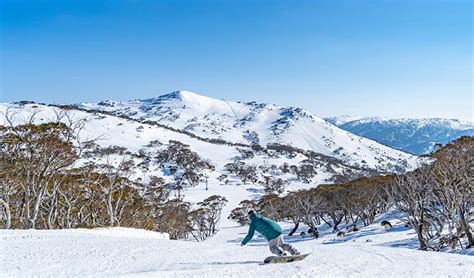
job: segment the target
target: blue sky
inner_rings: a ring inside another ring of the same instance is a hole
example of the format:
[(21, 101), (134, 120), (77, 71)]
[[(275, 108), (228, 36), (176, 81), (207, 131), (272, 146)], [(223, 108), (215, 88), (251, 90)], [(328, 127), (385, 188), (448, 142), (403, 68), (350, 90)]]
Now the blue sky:
[(50, 103), (69, 103), (110, 99), (121, 100), (151, 97), (182, 89), (213, 97), (233, 100), (269, 102), (281, 105), (303, 107), (320, 116), (348, 114), (399, 117), (440, 117), (473, 119), (472, 70), (473, 10), (472, 1), (411, 0), (295, 1), (236, 0), (208, 1), (157, 1), (133, 0), (85, 1), (1, 0), (1, 82), (0, 101), (32, 100)]

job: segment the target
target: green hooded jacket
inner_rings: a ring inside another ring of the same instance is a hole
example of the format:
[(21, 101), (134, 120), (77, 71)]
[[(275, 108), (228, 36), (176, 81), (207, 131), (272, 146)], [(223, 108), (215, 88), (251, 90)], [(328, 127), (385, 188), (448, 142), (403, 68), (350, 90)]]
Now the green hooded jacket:
[(255, 230), (256, 231), (264, 236), (267, 240), (271, 240), (276, 238), (282, 234), (282, 228), (274, 221), (257, 213), (256, 213), (251, 216), (251, 222), (249, 226), (249, 230), (247, 235), (242, 242), (243, 245), (247, 244), (251, 240), (254, 235)]

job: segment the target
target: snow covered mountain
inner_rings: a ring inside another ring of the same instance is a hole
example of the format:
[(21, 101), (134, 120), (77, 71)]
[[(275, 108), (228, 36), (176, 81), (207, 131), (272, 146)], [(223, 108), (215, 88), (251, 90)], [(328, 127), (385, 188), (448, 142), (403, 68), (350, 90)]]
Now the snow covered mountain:
[[(175, 184), (185, 169), (172, 161), (159, 161), (157, 153), (169, 150), (177, 142), (185, 144), (179, 148), (189, 149), (189, 154), (194, 153), (203, 161), (213, 166), (208, 169), (193, 169), (201, 179), (187, 188), (186, 199), (190, 201), (199, 201), (213, 194), (222, 195), (229, 199), (228, 209), (234, 208), (242, 199), (257, 198), (264, 193), (264, 183), (270, 177), (287, 183), (286, 190), (296, 190), (315, 186), (319, 184), (336, 182), (379, 173), (400, 172), (412, 169), (419, 165), (420, 158), (349, 133), (301, 109), (295, 108), (283, 108), (268, 104), (230, 102), (208, 98), (187, 92), (178, 92), (156, 98), (126, 102), (107, 101), (96, 104), (83, 104), (78, 107), (68, 105), (58, 106), (27, 102), (13, 103), (0, 103), (0, 113), (6, 114), (7, 110), (15, 117), (15, 124), (22, 124), (34, 113), (36, 123), (54, 121), (58, 114), (68, 112), (72, 120), (81, 120), (85, 124), (80, 136), (83, 139), (98, 138), (94, 150), (83, 153), (83, 162), (106, 163), (110, 158), (118, 164), (124, 156), (132, 159), (136, 167), (131, 178), (146, 183), (151, 176), (163, 178), (167, 184)], [(0, 125), (8, 125), (3, 117)], [(240, 174), (244, 170), (246, 177)]]
[(453, 119), (429, 118), (423, 119), (387, 119), (375, 117), (368, 118), (347, 116), (326, 118), (327, 121), (347, 131), (376, 141), (391, 147), (415, 154), (424, 154), (432, 152), (436, 144), (445, 144), (460, 137), (465, 135), (474, 136), (474, 123), (470, 122)]
[(82, 103), (77, 106), (86, 109), (96, 111), (104, 111), (117, 116), (126, 116), (142, 122), (154, 122), (193, 134), (202, 138), (223, 140), (229, 142), (248, 145), (257, 144), (264, 147), (270, 144), (278, 144), (291, 146), (303, 150), (309, 150), (322, 155), (335, 158), (350, 166), (375, 169), (379, 171), (395, 171), (409, 167), (413, 167), (416, 159), (410, 155), (340, 129), (324, 120), (300, 108), (288, 107), (280, 107), (276, 105), (252, 102), (246, 103), (228, 101), (210, 98), (186, 91), (178, 91), (158, 97), (143, 100), (125, 101), (104, 101), (97, 103)]

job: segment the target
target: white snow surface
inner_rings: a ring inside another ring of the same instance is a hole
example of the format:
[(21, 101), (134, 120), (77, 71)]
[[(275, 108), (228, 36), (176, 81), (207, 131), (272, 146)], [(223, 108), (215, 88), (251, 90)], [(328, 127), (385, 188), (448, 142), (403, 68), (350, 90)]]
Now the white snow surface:
[[(242, 228), (225, 220), (220, 231), (214, 236), (202, 242), (165, 240), (160, 233), (123, 228), (62, 230), (0, 230), (0, 266), (2, 277), (29, 277), (33, 276), (50, 277), (95, 277), (112, 276), (137, 277), (384, 277), (472, 277), (474, 273), (474, 257), (472, 252), (464, 254), (454, 254), (443, 252), (428, 252), (416, 250), (416, 239), (413, 231), (405, 228), (399, 222), (391, 231), (385, 232), (378, 222), (355, 233), (349, 233), (342, 239), (336, 238), (335, 234), (325, 231), (320, 239), (299, 236), (285, 237), (285, 240), (293, 245), (302, 252), (313, 252), (305, 260), (291, 263), (263, 265), (263, 259), (270, 255), (266, 241), (258, 235), (248, 244), (242, 247), (240, 243), (247, 231), (247, 226)], [(286, 223), (281, 223), (286, 232), (292, 227)]]

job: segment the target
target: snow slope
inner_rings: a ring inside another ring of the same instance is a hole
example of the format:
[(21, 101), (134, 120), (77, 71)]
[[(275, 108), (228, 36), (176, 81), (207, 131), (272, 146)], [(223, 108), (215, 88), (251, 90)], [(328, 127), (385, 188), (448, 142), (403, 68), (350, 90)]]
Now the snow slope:
[[(79, 134), (82, 140), (98, 138), (97, 143), (102, 147), (118, 146), (124, 148), (133, 155), (143, 151), (146, 157), (134, 156), (135, 165), (139, 165), (131, 178), (139, 179), (143, 182), (147, 182), (150, 175), (161, 177), (171, 182), (173, 177), (154, 159), (157, 150), (168, 146), (170, 140), (179, 141), (187, 145), (202, 158), (211, 162), (215, 167), (215, 171), (207, 173), (210, 190), (205, 192), (200, 191), (205, 185), (201, 184), (194, 188), (189, 189), (186, 194), (191, 201), (202, 201), (195, 196), (205, 198), (212, 194), (218, 194), (233, 199), (227, 192), (238, 192), (239, 199), (235, 204), (244, 199), (257, 197), (263, 193), (261, 185), (252, 184), (244, 185), (236, 177), (229, 175), (229, 184), (223, 184), (217, 178), (222, 174), (230, 174), (223, 168), (227, 164), (233, 162), (241, 156), (236, 147), (231, 145), (214, 143), (160, 126), (100, 113), (75, 110), (67, 110), (73, 120), (80, 120), (84, 122), (84, 130)], [(390, 152), (400, 153), (401, 157), (407, 157), (399, 164), (395, 161), (387, 161), (378, 156), (370, 157), (374, 164), (374, 168), (354, 168), (340, 160), (329, 161), (323, 157), (318, 163), (317, 173), (309, 184), (304, 184), (292, 175), (272, 172), (272, 174), (289, 181), (289, 190), (294, 190), (331, 182), (336, 175), (344, 175), (345, 171), (359, 172), (359, 174), (371, 174), (363, 171), (379, 170), (384, 171), (407, 170), (417, 166), (417, 157), (409, 155), (389, 149)], [(25, 122), (33, 113), (37, 113), (35, 123), (54, 121), (57, 113), (65, 111), (56, 107), (33, 103), (27, 104), (21, 104), (0, 103), (0, 113), (5, 113), (8, 109), (10, 113), (14, 113), (15, 124)], [(255, 153), (254, 157), (241, 160), (250, 165), (254, 165), (265, 168), (273, 165), (280, 166), (284, 163), (291, 165), (296, 165), (308, 158), (301, 154), (290, 156), (276, 153), (270, 154)], [(364, 140), (360, 139), (362, 143), (357, 140), (349, 143), (355, 148), (364, 148)], [(92, 160), (97, 163), (105, 162), (105, 158), (93, 156), (82, 161)], [(5, 119), (0, 116), (0, 125), (6, 125)], [(309, 131), (305, 130), (304, 125), (301, 129), (308, 133), (308, 136), (313, 136)], [(149, 143), (159, 141), (159, 147)], [(250, 150), (250, 147), (240, 146), (238, 148)], [(120, 161), (120, 157), (115, 157), (116, 161)], [(149, 160), (145, 165), (144, 160)]]
[(424, 119), (388, 119), (376, 117), (365, 118), (361, 117), (342, 116), (338, 117), (326, 118), (327, 121), (347, 131), (376, 141), (397, 149), (416, 154), (425, 154), (433, 151), (436, 143), (445, 144), (462, 136), (474, 136), (474, 122), (462, 121), (454, 119), (428, 118)]
[[(161, 234), (130, 229), (118, 228), (91, 230), (0, 230), (0, 266), (2, 277), (35, 276), (108, 276), (141, 277), (346, 277), (473, 277), (474, 254), (464, 255), (439, 252), (426, 252), (405, 248), (416, 241), (413, 231), (405, 229), (401, 224), (395, 226), (392, 231), (383, 232), (379, 223), (363, 228), (360, 232), (349, 234), (344, 239), (336, 239), (334, 234), (326, 234), (318, 240), (300, 236), (286, 237), (287, 241), (303, 252), (314, 251), (311, 255), (303, 261), (285, 264), (261, 265), (262, 260), (270, 254), (266, 243), (261, 237), (257, 237), (244, 247), (238, 245), (247, 232), (247, 227), (239, 227), (227, 222), (218, 234), (204, 242), (174, 241), (163, 239)], [(289, 225), (282, 224), (289, 230)]]
[(77, 105), (83, 108), (110, 112), (116, 115), (124, 115), (142, 121), (155, 121), (165, 125), (192, 133), (205, 138), (221, 139), (237, 143), (266, 145), (272, 143), (276, 143), (293, 146), (305, 150), (309, 150), (339, 159), (348, 165), (384, 169), (393, 171), (397, 165), (414, 165), (415, 161), (414, 157), (405, 153), (380, 144), (368, 139), (351, 134), (300, 108), (288, 107), (281, 107), (270, 104), (252, 102), (246, 103), (228, 101), (210, 98), (186, 91), (177, 91), (160, 97), (141, 100), (127, 101), (104, 101), (97, 103), (82, 103)]
[[(236, 147), (224, 144), (216, 144), (192, 137), (188, 135), (158, 126), (120, 118), (115, 116), (74, 110), (70, 110), (69, 114), (73, 120), (80, 120), (84, 122), (84, 128), (80, 134), (82, 140), (97, 138), (97, 143), (102, 147), (119, 146), (134, 154), (144, 150), (145, 158), (134, 157), (135, 165), (142, 165), (143, 160), (150, 159), (149, 165), (138, 167), (131, 178), (139, 179), (143, 182), (147, 182), (150, 175), (162, 177), (168, 180), (172, 179), (154, 158), (158, 149), (165, 148), (170, 140), (178, 141), (187, 145), (202, 158), (209, 161), (215, 166), (216, 170), (208, 173), (209, 190), (203, 192), (204, 183), (194, 188), (189, 189), (189, 199), (199, 201), (212, 194), (219, 194), (227, 197), (227, 192), (236, 192), (240, 199), (238, 201), (258, 195), (262, 192), (262, 186), (254, 185), (244, 185), (234, 177), (230, 176), (230, 183), (226, 186), (216, 179), (225, 172), (224, 166), (236, 160), (240, 155)], [(24, 123), (33, 113), (37, 113), (35, 123), (42, 123), (55, 120), (57, 112), (62, 110), (56, 107), (37, 104), (31, 104), (21, 105), (0, 103), (0, 113), (6, 113), (8, 108), (10, 113), (14, 113), (15, 124)], [(299, 154), (292, 158), (282, 155), (270, 155), (258, 154), (244, 161), (249, 164), (261, 166), (268, 165), (297, 164), (307, 158)], [(340, 171), (351, 168), (343, 165), (339, 162), (330, 166), (321, 165), (316, 176), (312, 179), (312, 184), (328, 183), (334, 175), (333, 171)], [(304, 184), (288, 175), (283, 177), (290, 180), (290, 189), (298, 189), (310, 186), (309, 184)], [(105, 158), (95, 156), (82, 160), (82, 162), (91, 160), (97, 163), (105, 162)], [(150, 142), (160, 141), (160, 146), (150, 146)], [(6, 125), (5, 119), (0, 116), (0, 125)], [(121, 157), (115, 157), (115, 162), (120, 161)], [(242, 149), (251, 149), (248, 147), (238, 147)], [(229, 196), (232, 200), (235, 196)]]

